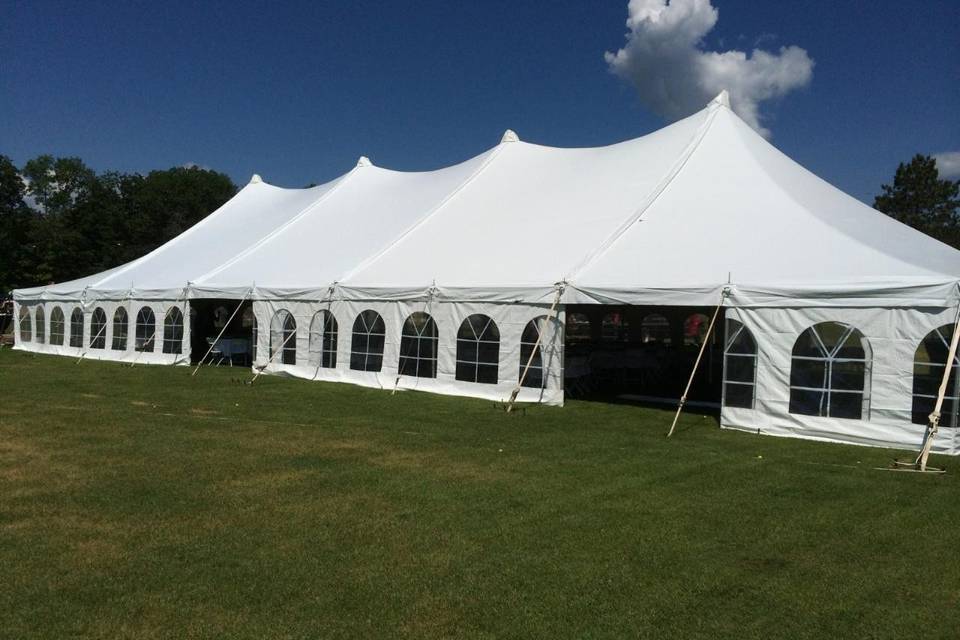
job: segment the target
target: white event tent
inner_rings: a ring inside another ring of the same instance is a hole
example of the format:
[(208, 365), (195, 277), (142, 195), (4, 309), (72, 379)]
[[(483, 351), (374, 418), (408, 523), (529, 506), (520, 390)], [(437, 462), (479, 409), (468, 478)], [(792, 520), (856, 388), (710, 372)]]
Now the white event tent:
[[(571, 305), (721, 307), (726, 321), (719, 337), (723, 358), (721, 426), (761, 433), (891, 447), (918, 448), (943, 373), (960, 301), (960, 252), (891, 219), (829, 185), (781, 153), (733, 113), (724, 92), (700, 112), (644, 137), (601, 148), (561, 149), (525, 143), (509, 130), (496, 147), (457, 165), (429, 172), (399, 172), (377, 167), (363, 157), (350, 172), (327, 184), (307, 189), (282, 189), (253, 178), (234, 198), (192, 228), (136, 261), (77, 281), (14, 291), (17, 349), (112, 360), (175, 364), (189, 362), (190, 301), (212, 299), (253, 302), (255, 366), (269, 373), (504, 400), (524, 381), (517, 400), (561, 404), (564, 398), (565, 324)], [(933, 451), (960, 454), (957, 383), (951, 379)]]

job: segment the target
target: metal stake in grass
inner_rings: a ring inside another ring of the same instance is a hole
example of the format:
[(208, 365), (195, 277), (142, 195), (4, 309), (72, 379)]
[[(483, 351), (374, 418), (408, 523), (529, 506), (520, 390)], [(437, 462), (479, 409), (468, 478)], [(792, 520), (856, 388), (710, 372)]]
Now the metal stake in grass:
[(685, 404), (696, 373), (709, 340), (714, 328), (715, 322), (722, 307), (725, 299), (729, 292), (729, 288), (725, 287), (721, 293), (721, 299), (714, 312), (706, 333), (683, 394), (681, 398), (667, 437), (671, 437), (673, 434), (680, 415)]

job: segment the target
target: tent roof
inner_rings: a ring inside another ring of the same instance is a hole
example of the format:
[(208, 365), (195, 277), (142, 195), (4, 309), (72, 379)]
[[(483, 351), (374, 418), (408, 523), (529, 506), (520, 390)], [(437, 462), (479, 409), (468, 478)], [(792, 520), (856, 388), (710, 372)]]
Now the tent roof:
[(960, 253), (876, 211), (824, 182), (785, 156), (736, 116), (721, 95), (702, 111), (644, 137), (604, 147), (565, 150), (522, 142), (509, 130), (499, 145), (465, 162), (436, 171), (407, 173), (378, 168), (362, 158), (357, 167), (337, 180), (311, 189), (287, 190), (254, 181), (208, 218), (143, 258), (103, 274), (61, 285), (15, 292), (19, 299), (72, 296), (85, 289), (92, 299), (134, 290), (136, 297), (241, 296), (255, 288), (257, 297), (330, 297), (407, 299), (435, 295), (449, 299), (549, 302), (562, 282), (565, 302), (623, 302), (639, 304), (715, 304), (725, 288), (737, 304), (944, 305), (956, 301)]

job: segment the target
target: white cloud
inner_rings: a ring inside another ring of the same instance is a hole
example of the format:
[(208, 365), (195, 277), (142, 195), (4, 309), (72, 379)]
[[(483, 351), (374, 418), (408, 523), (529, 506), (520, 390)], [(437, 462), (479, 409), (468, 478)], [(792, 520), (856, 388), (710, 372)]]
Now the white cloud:
[(703, 48), (703, 39), (717, 24), (718, 11), (706, 0), (629, 0), (626, 44), (615, 53), (606, 53), (605, 58), (612, 72), (635, 85), (642, 103), (660, 115), (673, 119), (684, 117), (702, 108), (723, 89), (729, 90), (732, 108), (749, 124), (766, 137), (770, 132), (763, 126), (760, 106), (762, 102), (782, 96), (811, 82), (814, 62), (805, 50), (796, 46), (782, 47), (775, 54), (755, 47), (749, 54), (741, 50), (711, 51)]
[(182, 163), (181, 168), (188, 169), (197, 169), (205, 171), (213, 171), (209, 166), (205, 165), (198, 164), (193, 162), (187, 162), (183, 164)]
[(937, 166), (941, 178), (946, 179), (960, 179), (960, 151), (954, 151), (935, 154), (932, 156), (936, 161)]

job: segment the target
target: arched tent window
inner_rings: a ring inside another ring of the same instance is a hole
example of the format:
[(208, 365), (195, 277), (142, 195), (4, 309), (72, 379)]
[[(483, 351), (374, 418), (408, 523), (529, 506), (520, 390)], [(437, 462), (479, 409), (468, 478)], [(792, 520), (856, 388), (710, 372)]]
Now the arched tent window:
[(162, 352), (168, 354), (178, 354), (182, 353), (182, 349), (184, 330), (183, 314), (179, 307), (174, 306), (169, 309), (165, 315), (164, 322), (163, 333)]
[(127, 350), (128, 338), (128, 314), (123, 306), (117, 308), (113, 317), (113, 333), (111, 346), (113, 350), (122, 351)]
[(618, 342), (626, 339), (628, 334), (629, 327), (629, 323), (622, 311), (614, 311), (604, 315), (602, 319), (601, 328), (601, 337), (603, 342)]
[[(522, 387), (545, 388), (552, 365), (560, 366), (556, 346), (558, 341), (562, 342), (562, 335), (560, 323), (555, 318), (552, 322), (553, 328), (552, 337), (549, 331), (538, 341), (542, 332), (548, 329), (548, 316), (544, 315), (535, 318), (526, 324), (521, 336), (518, 380), (522, 379)], [(529, 360), (530, 364), (525, 379), (523, 374)]]
[(90, 349), (105, 349), (106, 337), (107, 320), (105, 312), (102, 307), (97, 307), (94, 311), (91, 317), (90, 334)]
[(574, 312), (566, 314), (566, 339), (570, 342), (589, 342), (591, 339), (591, 334), (590, 319), (583, 313)]
[(757, 355), (757, 345), (750, 331), (738, 320), (728, 318), (726, 322), (726, 335), (724, 353), (723, 385), (723, 404), (728, 407), (753, 408), (755, 399), (755, 390)]
[(50, 345), (63, 346), (65, 331), (65, 318), (62, 310), (59, 306), (55, 306), (51, 312), (50, 325)]
[(149, 307), (144, 306), (140, 309), (137, 315), (135, 330), (135, 351), (154, 352), (156, 326), (154, 311)]
[(694, 313), (687, 317), (684, 322), (684, 334), (683, 343), (687, 346), (701, 346), (705, 340), (710, 321), (709, 317), (702, 313)]
[(430, 378), (436, 378), (437, 362), (438, 330), (433, 317), (424, 312), (413, 312), (405, 321), (402, 330), (398, 368), (399, 375)]
[(496, 384), (498, 380), (498, 372), (500, 336), (498, 327), (490, 317), (478, 313), (468, 317), (460, 326), (457, 337), (456, 358), (456, 380), (489, 384)]
[(256, 315), (251, 311), (252, 320), (251, 323), (252, 338), (251, 341), (252, 347), (251, 351), (253, 360), (256, 360), (257, 356), (258, 344), (258, 323)]
[(28, 308), (22, 305), (19, 310), (19, 320), (20, 338), (22, 342), (28, 342), (32, 341), (32, 322), (30, 312)]
[(41, 306), (37, 306), (35, 314), (35, 341), (40, 344), (45, 343), (46, 333), (46, 326), (44, 309), (42, 305)]
[(363, 310), (357, 317), (353, 325), (351, 345), (351, 361), (350, 368), (354, 370), (379, 372), (381, 370), (385, 338), (385, 325), (381, 316), (373, 310)]
[(71, 313), (70, 326), (70, 347), (82, 348), (84, 341), (84, 320), (83, 313), (79, 307), (75, 307)]
[(335, 368), (337, 359), (338, 331), (338, 324), (334, 315), (329, 310), (321, 310), (315, 314), (311, 324), (309, 346), (309, 357), (311, 366), (325, 368)]
[(859, 330), (847, 324), (836, 322), (824, 322), (809, 328), (800, 335), (792, 350), (789, 411), (794, 414), (860, 419), (868, 405), (868, 387), (870, 358), (868, 343)]
[[(940, 327), (929, 333), (920, 343), (915, 353), (913, 380), (912, 422), (916, 424), (927, 424), (929, 420), (928, 416), (934, 410), (949, 352), (949, 346), (954, 327), (948, 324)], [(941, 411), (941, 427), (958, 427), (958, 405), (960, 405), (960, 387), (958, 387), (958, 366), (960, 366), (960, 354), (956, 354), (952, 364)]]
[(279, 353), (279, 362), (288, 365), (296, 365), (297, 331), (296, 321), (288, 310), (280, 309), (274, 315), (271, 321), (270, 334), (270, 357), (274, 358), (275, 354)]
[(641, 342), (646, 343), (661, 343), (667, 345), (672, 343), (670, 324), (667, 318), (660, 314), (653, 313), (644, 317), (641, 323)]

